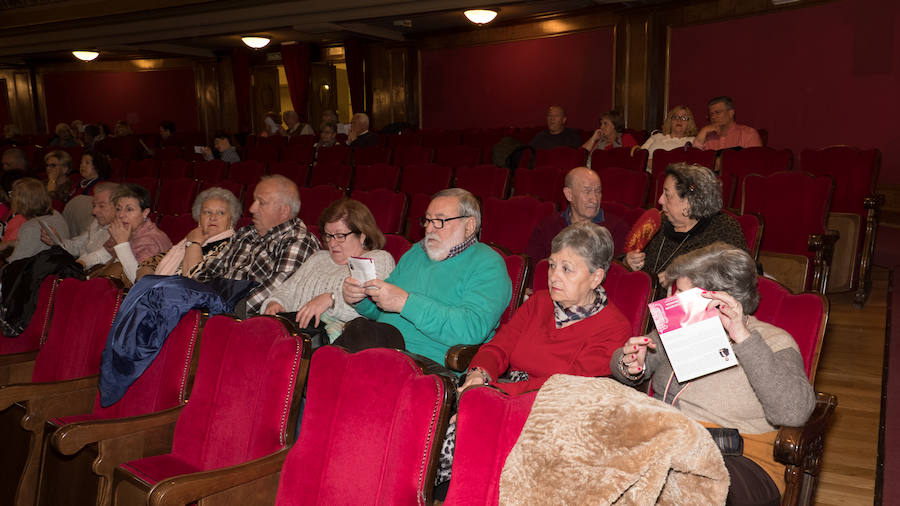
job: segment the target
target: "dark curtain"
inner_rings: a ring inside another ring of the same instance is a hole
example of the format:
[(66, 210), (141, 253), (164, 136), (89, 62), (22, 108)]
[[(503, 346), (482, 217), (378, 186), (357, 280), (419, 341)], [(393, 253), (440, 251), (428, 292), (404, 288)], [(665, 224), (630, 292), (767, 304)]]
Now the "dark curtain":
[(238, 131), (252, 133), (251, 114), (251, 80), (249, 60), (249, 49), (242, 47), (238, 47), (233, 50), (232, 57), (232, 66), (236, 105), (238, 117)]
[(308, 121), (307, 114), (307, 102), (309, 90), (309, 84), (311, 69), (311, 61), (309, 43), (294, 43), (292, 44), (281, 44), (281, 50), (282, 60), (285, 70), (292, 103), (302, 122)]
[(351, 105), (355, 113), (365, 112), (364, 93), (364, 77), (363, 70), (364, 52), (365, 48), (358, 39), (351, 39), (344, 42), (345, 54), (345, 59), (347, 68), (348, 82), (351, 100)]

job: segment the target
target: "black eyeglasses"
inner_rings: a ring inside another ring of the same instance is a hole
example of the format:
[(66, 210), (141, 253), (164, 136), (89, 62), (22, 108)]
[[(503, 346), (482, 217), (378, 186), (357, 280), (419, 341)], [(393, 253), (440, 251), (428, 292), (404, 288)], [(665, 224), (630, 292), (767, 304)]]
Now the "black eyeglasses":
[(338, 242), (344, 242), (346, 238), (357, 232), (331, 234), (323, 232), (323, 237), (326, 243), (330, 240), (334, 240)]
[(463, 218), (467, 218), (470, 216), (464, 215), (459, 216), (445, 219), (437, 218), (430, 218), (423, 217), (419, 220), (422, 227), (426, 227), (430, 222), (435, 229), (442, 229), (445, 225), (446, 222)]

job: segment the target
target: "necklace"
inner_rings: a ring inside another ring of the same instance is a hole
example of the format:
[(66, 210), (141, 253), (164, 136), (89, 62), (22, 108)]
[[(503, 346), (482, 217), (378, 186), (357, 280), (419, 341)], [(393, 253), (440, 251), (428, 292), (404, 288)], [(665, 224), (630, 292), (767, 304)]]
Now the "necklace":
[(667, 265), (674, 255), (679, 251), (682, 246), (690, 236), (690, 232), (687, 232), (682, 240), (671, 254), (666, 258), (661, 266), (659, 263), (661, 252), (666, 241), (666, 236), (664, 235), (659, 247), (653, 269), (654, 274), (659, 272), (658, 268), (661, 268)]

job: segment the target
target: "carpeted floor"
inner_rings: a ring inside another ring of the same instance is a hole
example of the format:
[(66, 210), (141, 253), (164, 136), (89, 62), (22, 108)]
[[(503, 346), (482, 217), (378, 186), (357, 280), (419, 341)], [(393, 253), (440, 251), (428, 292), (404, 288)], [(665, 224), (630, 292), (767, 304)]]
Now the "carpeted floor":
[(895, 265), (891, 272), (888, 293), (888, 308), (886, 332), (885, 365), (884, 375), (886, 380), (883, 385), (882, 420), (883, 433), (880, 443), (879, 454), (883, 456), (883, 464), (879, 478), (883, 486), (881, 497), (883, 505), (900, 505), (900, 434), (900, 295), (895, 291), (898, 273), (900, 273), (900, 265)]

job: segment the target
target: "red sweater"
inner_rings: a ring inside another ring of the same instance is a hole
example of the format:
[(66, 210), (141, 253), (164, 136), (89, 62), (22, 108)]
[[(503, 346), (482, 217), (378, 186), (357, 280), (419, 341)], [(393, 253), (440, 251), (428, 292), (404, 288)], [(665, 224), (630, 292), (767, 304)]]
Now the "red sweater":
[[(500, 328), (492, 340), (482, 346), (471, 362), (470, 367), (481, 367), (488, 373), (498, 388), (510, 394), (514, 394), (539, 388), (552, 374), (565, 374), (583, 376), (610, 376), (610, 357), (631, 335), (631, 324), (614, 304), (610, 303), (597, 314), (560, 329), (555, 328), (554, 305), (547, 290), (537, 292), (517, 310), (511, 320)], [(495, 380), (509, 369), (526, 371), (529, 375), (529, 381), (513, 383), (499, 383)]]

